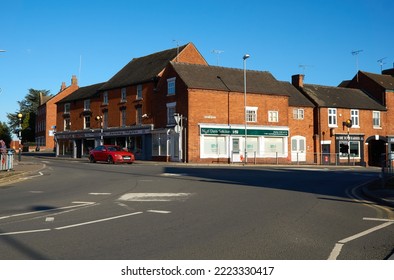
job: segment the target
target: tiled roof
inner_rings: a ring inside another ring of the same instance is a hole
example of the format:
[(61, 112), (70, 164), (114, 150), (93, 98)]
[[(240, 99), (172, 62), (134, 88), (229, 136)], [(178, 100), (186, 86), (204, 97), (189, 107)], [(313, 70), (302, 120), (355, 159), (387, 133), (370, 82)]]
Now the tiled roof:
[(176, 58), (177, 54), (181, 52), (188, 44), (176, 48), (170, 49), (155, 53), (142, 57), (132, 59), (131, 61), (112, 77), (109, 81), (104, 84), (100, 90), (107, 90), (115, 88), (119, 88), (148, 81), (150, 81), (158, 75), (167, 65), (170, 61)]
[(99, 84), (94, 84), (89, 86), (81, 87), (66, 97), (57, 102), (58, 103), (71, 102), (69, 101), (82, 100), (87, 99), (92, 97), (98, 92), (99, 88), (105, 84), (106, 83), (97, 83)]
[(306, 84), (304, 84), (303, 89), (304, 93), (310, 97), (318, 106), (323, 107), (345, 108), (354, 109), (380, 110), (382, 111), (386, 110), (386, 108), (367, 95), (363, 90), (347, 88), (325, 86)]
[(394, 90), (394, 77), (390, 75), (385, 75), (372, 73), (361, 71), (359, 72), (361, 73), (373, 80), (387, 90)]
[(298, 107), (296, 106), (305, 107), (314, 107), (314, 104), (306, 97), (295, 87), (290, 83), (288, 82), (281, 82), (282, 86), (285, 87), (285, 88), (289, 94), (289, 106)]
[[(172, 65), (181, 78), (189, 88), (219, 90), (235, 92), (244, 92), (244, 71), (240, 69), (229, 68), (213, 66), (171, 62)], [(248, 93), (259, 93), (277, 95), (288, 95), (288, 92), (284, 88), (281, 83), (274, 78), (271, 73), (267, 72), (247, 70), (246, 88)]]

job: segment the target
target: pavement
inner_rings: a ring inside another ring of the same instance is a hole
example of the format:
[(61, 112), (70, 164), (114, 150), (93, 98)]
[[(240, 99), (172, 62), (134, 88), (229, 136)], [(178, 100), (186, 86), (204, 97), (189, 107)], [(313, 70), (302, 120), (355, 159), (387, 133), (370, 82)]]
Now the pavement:
[[(27, 156), (23, 161), (14, 161), (14, 165), (12, 170), (6, 171), (0, 171), (0, 188), (6, 184), (10, 182), (16, 181), (22, 178), (38, 172), (44, 168), (46, 164), (29, 161)], [(379, 204), (394, 208), (394, 187), (389, 188), (384, 186), (381, 179), (374, 181), (367, 184), (362, 187), (363, 194), (367, 197), (373, 201), (377, 202)], [(387, 260), (394, 260), (394, 249), (391, 255)], [(77, 160), (73, 158), (61, 158), (65, 160), (69, 159), (72, 160)], [(78, 159), (82, 161), (86, 159)]]

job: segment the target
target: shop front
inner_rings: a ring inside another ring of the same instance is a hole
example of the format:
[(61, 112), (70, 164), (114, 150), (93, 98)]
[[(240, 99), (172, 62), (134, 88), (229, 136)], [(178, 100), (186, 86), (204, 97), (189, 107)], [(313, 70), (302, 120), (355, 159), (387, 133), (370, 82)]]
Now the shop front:
[(212, 125), (200, 125), (200, 159), (228, 159), (229, 163), (244, 162), (259, 162), (265, 159), (282, 159), (288, 157), (288, 141), (289, 131), (288, 127), (271, 127), (259, 126), (247, 127), (246, 131), (244, 126), (216, 126)]
[(153, 127), (149, 125), (150, 126), (143, 126), (124, 128), (102, 129), (92, 129), (88, 131), (70, 131), (58, 132), (54, 135), (57, 143), (56, 148), (56, 156), (69, 156), (75, 158), (87, 157), (90, 150), (102, 144), (118, 145), (134, 153), (136, 158), (140, 160), (147, 160), (152, 158), (152, 141), (151, 132)]

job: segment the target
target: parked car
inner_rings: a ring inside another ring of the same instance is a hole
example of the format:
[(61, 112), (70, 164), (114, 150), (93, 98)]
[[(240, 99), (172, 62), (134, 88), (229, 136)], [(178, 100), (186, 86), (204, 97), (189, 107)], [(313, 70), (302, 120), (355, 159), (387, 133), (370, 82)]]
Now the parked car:
[(131, 152), (124, 150), (119, 146), (113, 145), (102, 145), (92, 149), (89, 153), (89, 158), (90, 162), (94, 163), (97, 161), (103, 161), (107, 162), (111, 164), (120, 163), (126, 163), (130, 164), (134, 162), (135, 160), (134, 154)]

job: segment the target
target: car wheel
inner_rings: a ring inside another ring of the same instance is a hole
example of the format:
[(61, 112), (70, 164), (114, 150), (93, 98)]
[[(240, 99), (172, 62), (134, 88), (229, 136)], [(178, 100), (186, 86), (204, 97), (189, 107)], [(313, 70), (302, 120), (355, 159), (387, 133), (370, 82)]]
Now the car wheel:
[(91, 163), (95, 163), (96, 162), (93, 156), (90, 156), (89, 159)]
[(109, 164), (114, 164), (115, 163), (112, 157), (110, 156), (108, 156), (107, 161)]

